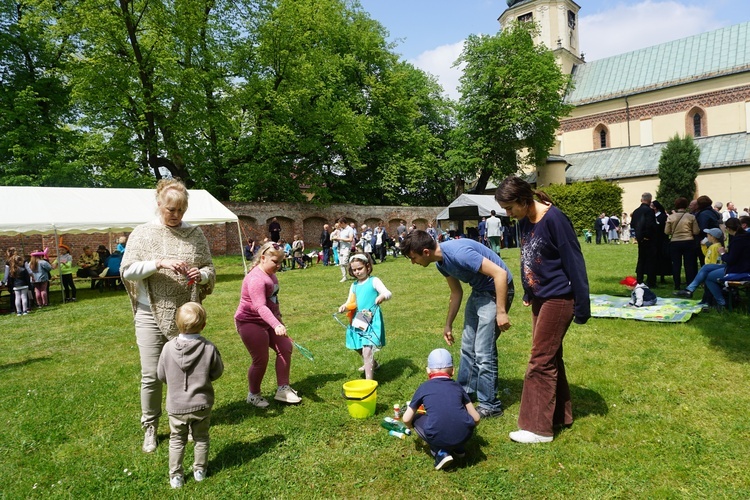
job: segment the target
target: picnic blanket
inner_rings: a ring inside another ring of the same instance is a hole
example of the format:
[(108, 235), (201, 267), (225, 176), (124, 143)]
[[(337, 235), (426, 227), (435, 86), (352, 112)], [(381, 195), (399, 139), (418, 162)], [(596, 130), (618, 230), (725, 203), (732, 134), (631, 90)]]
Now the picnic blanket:
[(653, 306), (638, 307), (626, 307), (631, 297), (590, 294), (592, 317), (605, 318), (618, 318), (660, 322), (687, 322), (694, 313), (701, 312), (701, 307), (697, 305), (697, 301), (693, 300), (676, 298), (658, 298), (657, 304)]

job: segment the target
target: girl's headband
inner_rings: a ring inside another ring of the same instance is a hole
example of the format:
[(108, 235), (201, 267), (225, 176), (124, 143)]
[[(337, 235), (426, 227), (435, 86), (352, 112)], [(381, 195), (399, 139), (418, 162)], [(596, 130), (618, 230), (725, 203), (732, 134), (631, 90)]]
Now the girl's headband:
[(361, 253), (358, 253), (349, 258), (351, 259), (350, 260), (354, 259), (359, 260), (370, 263), (369, 262), (369, 260), (367, 256)]

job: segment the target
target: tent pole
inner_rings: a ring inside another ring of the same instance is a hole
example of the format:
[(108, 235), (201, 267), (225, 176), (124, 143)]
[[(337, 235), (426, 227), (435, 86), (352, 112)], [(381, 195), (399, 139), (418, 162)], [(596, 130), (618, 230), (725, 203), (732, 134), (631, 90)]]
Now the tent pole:
[(54, 242), (57, 249), (56, 253), (57, 257), (58, 266), (57, 267), (61, 288), (61, 297), (64, 305), (65, 301), (65, 297), (64, 288), (62, 282), (62, 272), (61, 267), (59, 264), (59, 239), (56, 227), (54, 229), (55, 240)]
[(238, 234), (240, 245), (241, 255), (243, 260), (243, 264), (245, 273), (246, 275), (248, 271), (247, 265), (247, 262), (244, 255), (244, 249), (242, 236), (239, 218), (238, 218), (237, 222)]

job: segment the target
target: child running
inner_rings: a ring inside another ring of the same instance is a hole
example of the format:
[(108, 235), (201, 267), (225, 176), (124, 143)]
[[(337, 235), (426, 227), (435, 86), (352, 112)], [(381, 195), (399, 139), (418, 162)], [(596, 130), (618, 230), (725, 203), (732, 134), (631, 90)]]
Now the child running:
[[(403, 417), (403, 421), (409, 428), (413, 428), (428, 445), (435, 460), (434, 466), (437, 471), (453, 462), (453, 455), (463, 457), (465, 453), (464, 445), (472, 435), (476, 425), (480, 420), (480, 416), (461, 385), (452, 380), (453, 370), (453, 361), (450, 352), (442, 348), (432, 350), (427, 361), (427, 372), (429, 380), (421, 384), (413, 396)], [(427, 414), (418, 414), (417, 409), (423, 406)]]
[(166, 405), (171, 429), (169, 452), (170, 485), (174, 488), (181, 488), (184, 482), (183, 459), (189, 431), (194, 439), (194, 453), (193, 476), (196, 483), (201, 481), (206, 477), (209, 447), (209, 432), (211, 409), (214, 402), (214, 393), (212, 382), (222, 375), (224, 368), (218, 348), (200, 334), (206, 326), (206, 311), (198, 302), (188, 302), (177, 308), (175, 321), (180, 333), (163, 347), (158, 363), (157, 378), (168, 385)]
[[(378, 306), (384, 301), (390, 299), (392, 295), (379, 278), (370, 276), (373, 267), (365, 254), (356, 254), (349, 259), (349, 272), (357, 281), (351, 285), (347, 302), (339, 308), (339, 312), (354, 311), (355, 319), (347, 328), (346, 337), (346, 348), (357, 351), (362, 357), (364, 363), (359, 371), (364, 371), (366, 379), (372, 380), (374, 371), (378, 366), (373, 357), (375, 348), (384, 346), (386, 342), (384, 324), (381, 311)], [(357, 321), (357, 316), (365, 321)]]

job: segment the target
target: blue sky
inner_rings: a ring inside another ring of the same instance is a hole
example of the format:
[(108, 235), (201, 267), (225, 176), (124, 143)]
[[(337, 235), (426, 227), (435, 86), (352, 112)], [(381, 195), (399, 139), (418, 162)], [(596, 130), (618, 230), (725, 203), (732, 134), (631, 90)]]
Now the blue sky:
[[(580, 45), (588, 60), (595, 60), (738, 23), (750, 21), (750, 0), (575, 0), (580, 7)], [(495, 34), (499, 28), (498, 17), (507, 7), (506, 0), (359, 0), (363, 8), (390, 32), (390, 40), (398, 44), (395, 50), (405, 59), (436, 76), (450, 97), (458, 99), (457, 87), (460, 70), (451, 66), (460, 53), (463, 40), (470, 34)]]

